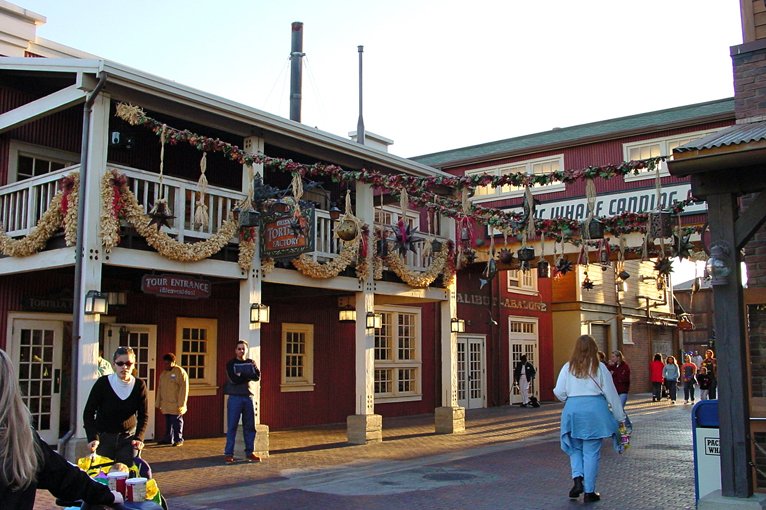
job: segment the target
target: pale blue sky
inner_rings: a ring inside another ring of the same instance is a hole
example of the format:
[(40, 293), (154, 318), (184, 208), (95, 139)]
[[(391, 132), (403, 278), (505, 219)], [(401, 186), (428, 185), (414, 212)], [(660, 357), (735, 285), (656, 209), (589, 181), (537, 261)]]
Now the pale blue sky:
[(364, 116), (366, 129), (395, 140), (390, 152), (408, 157), (562, 127), (732, 96), (733, 92), (729, 47), (742, 42), (738, 0), (547, 0), (487, 0), (463, 1), (391, 0), (376, 2), (337, 0), (221, 0), (217, 2), (178, 0), (13, 0), (19, 5), (47, 17), (47, 23), (38, 29), (39, 36), (285, 117), (289, 116), (289, 62), (291, 21), (304, 22), (304, 39), (303, 122), (341, 136), (356, 128), (358, 109), (358, 45), (364, 45)]

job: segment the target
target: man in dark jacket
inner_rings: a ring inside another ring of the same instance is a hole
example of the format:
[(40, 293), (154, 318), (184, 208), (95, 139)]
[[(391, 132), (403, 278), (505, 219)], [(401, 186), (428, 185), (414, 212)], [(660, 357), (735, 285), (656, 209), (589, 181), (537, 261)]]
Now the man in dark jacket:
[(520, 395), (522, 399), (521, 407), (526, 407), (530, 404), (529, 391), (530, 387), (533, 383), (536, 371), (532, 363), (528, 362), (526, 355), (522, 355), (519, 361), (514, 368), (514, 383), (519, 387)]
[(234, 449), (238, 424), (241, 415), (242, 422), (245, 452), (245, 459), (249, 462), (260, 462), (260, 458), (254, 454), (254, 445), (256, 433), (255, 424), (254, 398), (256, 394), (256, 383), (260, 378), (260, 372), (254, 361), (246, 357), (250, 345), (244, 340), (239, 340), (236, 345), (235, 353), (236, 357), (227, 362), (226, 369), (228, 379), (224, 388), (224, 393), (228, 395), (227, 410), (227, 436), (225, 450), (225, 463), (235, 463)]

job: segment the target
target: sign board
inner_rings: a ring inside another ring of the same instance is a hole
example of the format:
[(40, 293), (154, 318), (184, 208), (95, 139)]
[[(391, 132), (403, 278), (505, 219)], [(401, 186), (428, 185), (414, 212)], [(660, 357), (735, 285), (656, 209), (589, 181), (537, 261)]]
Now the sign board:
[(274, 216), (267, 216), (262, 220), (261, 231), (261, 257), (281, 258), (288, 257), (295, 257), (303, 253), (314, 251), (315, 233), (315, 209), (311, 207), (303, 207), (301, 211), (304, 221), (300, 225), (296, 223), (292, 212)]
[(72, 313), (73, 309), (73, 298), (71, 297), (25, 297), (22, 301), (22, 309), (26, 311), (36, 311), (52, 313)]
[(151, 275), (147, 274), (142, 276), (141, 289), (144, 293), (165, 297), (188, 299), (194, 299), (209, 298), (211, 291), (211, 283), (209, 280), (193, 278), (188, 276), (171, 274)]
[(721, 489), (721, 474), (719, 441), (719, 429), (715, 428), (697, 427), (694, 431), (696, 452), (695, 451), (697, 498), (700, 499), (711, 492)]

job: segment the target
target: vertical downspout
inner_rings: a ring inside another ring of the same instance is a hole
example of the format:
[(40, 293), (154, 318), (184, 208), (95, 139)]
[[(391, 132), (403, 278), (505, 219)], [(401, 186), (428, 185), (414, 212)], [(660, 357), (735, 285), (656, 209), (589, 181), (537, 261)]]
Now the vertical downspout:
[(87, 97), (83, 108), (83, 123), (81, 147), (79, 197), (78, 201), (77, 236), (75, 251), (72, 340), (71, 380), (73, 384), (70, 385), (70, 428), (59, 441), (58, 451), (62, 452), (76, 431), (78, 402), (77, 397), (77, 383), (79, 375), (79, 353), (80, 331), (79, 318), (81, 314), (81, 298), (82, 260), (84, 256), (83, 238), (86, 192), (88, 154), (90, 131), (90, 122), (93, 104), (103, 88), (107, 79), (107, 72), (100, 71), (98, 84)]
[(290, 93), (290, 120), (301, 122), (302, 79), (302, 57), (306, 55), (303, 52), (303, 22), (293, 22), (291, 26), (292, 31), (291, 44), (291, 52), (290, 56), (291, 66)]

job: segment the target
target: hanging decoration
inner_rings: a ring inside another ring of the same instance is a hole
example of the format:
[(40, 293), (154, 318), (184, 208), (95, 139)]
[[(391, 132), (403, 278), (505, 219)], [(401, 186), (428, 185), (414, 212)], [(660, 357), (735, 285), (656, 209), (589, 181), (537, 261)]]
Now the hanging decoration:
[(593, 281), (589, 279), (588, 271), (586, 269), (584, 272), (584, 278), (581, 285), (583, 290), (593, 290), (595, 285)]
[(435, 254), (431, 264), (427, 270), (423, 272), (415, 271), (408, 268), (403, 258), (395, 251), (389, 253), (385, 260), (389, 268), (405, 283), (414, 288), (426, 288), (437, 279), (440, 275), (444, 275), (443, 282), (443, 286), (446, 287), (450, 284), (454, 274), (452, 266), (448, 261), (454, 256), (453, 243), (449, 240), (447, 243), (443, 243), (440, 251)]
[(158, 196), (149, 212), (150, 221), (149, 225), (155, 225), (158, 231), (164, 226), (169, 228), (169, 220), (174, 219), (174, 217), (164, 194), (163, 178), (164, 168), (164, 155), (166, 140), (167, 127), (163, 125), (161, 130), (160, 139), (161, 146), (160, 153), (160, 166), (158, 187), (159, 189)]
[(663, 257), (659, 257), (656, 261), (654, 266), (654, 270), (658, 272), (662, 276), (668, 276), (673, 270), (673, 262), (671, 258)]
[[(369, 257), (368, 257), (370, 230), (369, 225), (365, 224), (361, 228), (360, 243), (360, 247), (357, 258), (356, 265), (356, 275), (359, 281), (363, 282), (368, 279), (370, 270)], [(373, 260), (374, 258), (374, 251), (373, 253)]]
[(341, 240), (342, 248), (338, 256), (326, 262), (321, 263), (316, 261), (308, 254), (304, 253), (292, 260), (293, 266), (305, 276), (315, 279), (329, 279), (337, 276), (352, 264), (357, 259), (360, 242), (357, 238), (350, 241), (345, 241)]
[(337, 237), (346, 242), (353, 241), (359, 234), (361, 224), (361, 220), (354, 215), (352, 211), (350, 190), (347, 189), (345, 201), (345, 211), (344, 215), (340, 220), (335, 232)]
[(208, 181), (205, 174), (207, 165), (207, 153), (204, 151), (200, 163), (200, 176), (198, 182), (198, 198), (195, 203), (195, 208), (193, 225), (201, 231), (208, 225), (209, 220), (208, 207), (206, 203), (206, 195), (208, 187)]
[(482, 273), (482, 277), (480, 279), (480, 284), (479, 288), (482, 289), (485, 285), (493, 280), (497, 273), (497, 267), (495, 259), (494, 237), (491, 237), (490, 239), (489, 256), (485, 268)]
[[(546, 241), (544, 232), (541, 235), (541, 252), (540, 257), (537, 263), (537, 274), (538, 278), (549, 278), (549, 263), (545, 259), (545, 245)], [(554, 244), (555, 247), (555, 241)]]

